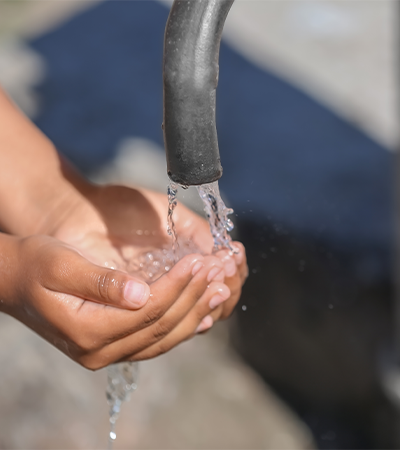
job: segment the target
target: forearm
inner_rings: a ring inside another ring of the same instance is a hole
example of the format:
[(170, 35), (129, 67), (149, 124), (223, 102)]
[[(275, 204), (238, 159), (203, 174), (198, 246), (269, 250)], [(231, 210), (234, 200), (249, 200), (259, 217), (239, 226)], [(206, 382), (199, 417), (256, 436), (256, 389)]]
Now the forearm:
[(78, 199), (79, 195), (65, 177), (59, 157), (51, 141), (24, 116), (0, 88), (0, 229), (7, 232), (18, 235), (28, 235), (49, 230), (57, 221), (55, 216), (65, 214)]

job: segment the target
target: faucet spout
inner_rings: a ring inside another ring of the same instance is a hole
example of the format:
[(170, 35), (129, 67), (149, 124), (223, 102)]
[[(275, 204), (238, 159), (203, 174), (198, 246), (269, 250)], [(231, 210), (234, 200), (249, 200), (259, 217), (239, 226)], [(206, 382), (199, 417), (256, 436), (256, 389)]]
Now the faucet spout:
[(175, 0), (170, 11), (165, 31), (163, 69), (164, 96), (163, 123), (164, 140), (167, 158), (168, 174), (171, 180), (185, 186), (205, 184), (218, 180), (222, 175), (215, 118), (216, 100), (216, 90), (218, 82), (220, 41), (225, 20), (234, 0)]

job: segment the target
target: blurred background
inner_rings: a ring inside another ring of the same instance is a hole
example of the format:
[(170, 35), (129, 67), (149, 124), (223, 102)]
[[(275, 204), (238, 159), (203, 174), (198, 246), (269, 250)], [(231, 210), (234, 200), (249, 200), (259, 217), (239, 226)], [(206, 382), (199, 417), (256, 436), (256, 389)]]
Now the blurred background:
[[(250, 273), (240, 304), (231, 320), (153, 361), (141, 363), (139, 386), (117, 423), (116, 449), (311, 449), (400, 448), (400, 385), (399, 358), (400, 315), (396, 306), (396, 204), (395, 153), (398, 146), (398, 83), (396, 76), (398, 5), (397, 0), (236, 0), (227, 18), (220, 55), (220, 74), (217, 98), (217, 124), (224, 175), (219, 182), (224, 198), (235, 210), (235, 237), (246, 244)], [(19, 106), (82, 172), (95, 181), (142, 185), (165, 192), (167, 182), (162, 137), (162, 59), (163, 37), (170, 1), (66, 0), (1, 0), (0, 5), (0, 82)], [(92, 373), (78, 366), (15, 320), (0, 314), (0, 449), (101, 449), (107, 446), (106, 372)], [(180, 199), (199, 210), (193, 191)]]

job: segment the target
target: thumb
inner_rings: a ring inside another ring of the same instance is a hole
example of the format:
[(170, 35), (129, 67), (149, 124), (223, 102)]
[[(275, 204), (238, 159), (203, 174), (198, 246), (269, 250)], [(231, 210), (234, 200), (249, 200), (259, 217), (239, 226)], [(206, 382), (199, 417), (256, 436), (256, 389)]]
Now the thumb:
[(68, 294), (87, 300), (126, 309), (140, 309), (146, 304), (150, 295), (150, 287), (143, 281), (133, 277), (121, 271), (105, 268), (92, 263), (79, 254), (74, 251), (69, 251), (67, 255), (63, 255), (61, 261), (53, 264), (48, 277), (44, 280), (43, 285), (49, 289)]

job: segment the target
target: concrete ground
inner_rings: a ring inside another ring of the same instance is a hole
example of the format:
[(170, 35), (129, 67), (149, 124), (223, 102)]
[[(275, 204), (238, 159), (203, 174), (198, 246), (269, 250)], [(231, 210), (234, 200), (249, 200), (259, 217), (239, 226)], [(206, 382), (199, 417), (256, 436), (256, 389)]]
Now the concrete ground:
[[(227, 347), (225, 326), (217, 326), (209, 335), (187, 342), (168, 354), (151, 361), (141, 363), (139, 385), (130, 402), (124, 405), (117, 426), (117, 438), (115, 449), (141, 448), (154, 449), (260, 449), (305, 449), (313, 447), (310, 434), (265, 385), (254, 372), (247, 368)], [(100, 449), (106, 447), (108, 430), (108, 410), (105, 398), (106, 374), (104, 370), (92, 373), (80, 367), (16, 321), (0, 314), (0, 359), (1, 363), (0, 380), (0, 449)]]
[[(268, 60), (268, 66), (356, 122), (379, 141), (394, 149), (397, 137), (395, 103), (394, 60), (394, 30), (393, 21), (396, 0), (364, 1), (239, 1), (233, 7), (226, 25), (226, 37), (230, 43), (262, 66)], [(228, 327), (222, 323), (206, 335), (184, 344), (163, 357), (142, 364), (139, 386), (130, 403), (125, 405), (118, 423), (116, 448), (201, 448), (233, 448), (299, 449), (312, 448), (313, 442), (308, 430), (298, 419), (250, 369), (228, 348)], [(81, 368), (13, 319), (0, 314), (0, 449), (105, 448), (108, 430), (105, 394), (106, 376), (104, 370), (93, 374)], [(40, 106), (40, 100), (33, 95), (32, 86), (46, 74), (41, 61), (24, 47), (24, 39), (45, 32), (83, 9), (92, 7), (97, 1), (73, 1), (21, 0), (0, 2), (0, 80), (24, 111), (33, 117)], [(99, 180), (137, 182), (133, 169), (131, 177), (123, 159), (97, 176)], [(143, 161), (143, 168), (154, 167), (156, 163)], [(123, 177), (117, 167), (125, 167)], [(141, 173), (135, 160), (136, 173)]]

